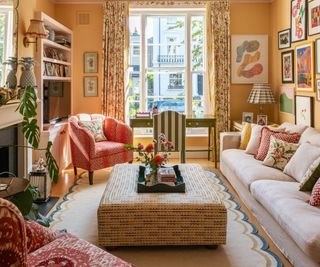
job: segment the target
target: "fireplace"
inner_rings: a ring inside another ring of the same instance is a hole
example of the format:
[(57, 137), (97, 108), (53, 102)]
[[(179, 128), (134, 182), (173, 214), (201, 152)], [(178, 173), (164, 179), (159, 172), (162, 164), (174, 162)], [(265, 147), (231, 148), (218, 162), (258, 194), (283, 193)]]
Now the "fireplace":
[(6, 173), (8, 172), (14, 175), (14, 176), (18, 176), (18, 148), (16, 147), (18, 144), (18, 137), (17, 130), (18, 126), (12, 126), (0, 130), (0, 145), (7, 145), (10, 147), (6, 147), (0, 148), (0, 170), (0, 176), (8, 176), (1, 174), (2, 173)]

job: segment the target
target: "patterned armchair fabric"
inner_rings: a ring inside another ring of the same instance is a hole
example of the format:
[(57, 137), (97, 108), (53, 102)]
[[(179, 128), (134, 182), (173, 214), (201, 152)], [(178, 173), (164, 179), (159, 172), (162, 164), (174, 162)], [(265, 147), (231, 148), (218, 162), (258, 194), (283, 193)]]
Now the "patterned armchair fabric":
[[(19, 210), (10, 202), (4, 199), (0, 198), (0, 267), (7, 267), (17, 266), (28, 267), (71, 266), (119, 267), (131, 267), (134, 266), (87, 242), (67, 233), (58, 233), (43, 227), (35, 223), (26, 222), (28, 230), (26, 233), (26, 224)], [(34, 241), (29, 239), (34, 237)], [(29, 245), (29, 254), (27, 244)]]
[[(75, 168), (75, 175), (77, 166), (78, 167), (89, 171), (89, 181), (91, 185), (93, 182), (93, 171), (113, 166), (116, 164), (128, 162), (133, 160), (133, 152), (125, 150), (125, 144), (132, 144), (133, 140), (132, 130), (125, 124), (112, 118), (106, 117), (100, 114), (79, 114), (69, 118), (69, 127), (72, 161)], [(104, 120), (104, 133), (108, 141), (96, 142), (91, 134), (85, 129), (79, 126), (79, 121), (90, 121), (93, 120)]]

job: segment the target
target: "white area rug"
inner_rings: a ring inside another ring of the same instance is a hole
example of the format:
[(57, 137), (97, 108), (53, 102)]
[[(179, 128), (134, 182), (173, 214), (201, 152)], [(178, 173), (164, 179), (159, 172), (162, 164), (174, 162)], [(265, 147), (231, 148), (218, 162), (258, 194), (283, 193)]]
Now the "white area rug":
[[(111, 252), (123, 259), (134, 264), (138, 267), (206, 267), (212, 266), (221, 267), (227, 266), (244, 267), (283, 266), (280, 258), (268, 249), (268, 243), (259, 234), (256, 227), (248, 221), (248, 217), (241, 209), (238, 203), (234, 201), (233, 197), (217, 175), (212, 172), (206, 172), (215, 182), (215, 188), (228, 210), (228, 221), (227, 244), (223, 246), (219, 246), (216, 250), (208, 249), (204, 247), (145, 247), (119, 248)], [(107, 169), (95, 172), (94, 181), (94, 185), (90, 186), (88, 182), (87, 174), (83, 173), (57, 207), (50, 215), (52, 220), (51, 227), (54, 229), (65, 229), (69, 232), (86, 240), (97, 245), (97, 209), (107, 181), (111, 169)]]

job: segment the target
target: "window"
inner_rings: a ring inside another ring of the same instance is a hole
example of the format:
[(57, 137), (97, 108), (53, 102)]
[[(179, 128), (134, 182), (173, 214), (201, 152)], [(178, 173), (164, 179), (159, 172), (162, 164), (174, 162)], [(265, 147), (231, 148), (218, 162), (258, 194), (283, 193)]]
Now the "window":
[(129, 20), (130, 36), (130, 55), (129, 84), (127, 92), (127, 101), (126, 105), (129, 116), (134, 116), (137, 111), (152, 111), (153, 106), (157, 106), (160, 112), (170, 109), (190, 115), (200, 115), (205, 113), (206, 103), (204, 96), (206, 92), (204, 80), (205, 74), (205, 44), (205, 13), (204, 9), (164, 9), (160, 10), (150, 9), (132, 9)]

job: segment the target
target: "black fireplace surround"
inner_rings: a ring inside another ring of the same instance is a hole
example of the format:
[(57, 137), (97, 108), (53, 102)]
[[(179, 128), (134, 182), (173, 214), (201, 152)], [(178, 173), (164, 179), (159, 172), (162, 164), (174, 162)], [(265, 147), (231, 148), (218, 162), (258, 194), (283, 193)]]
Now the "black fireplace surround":
[(9, 127), (2, 129), (0, 129), (0, 146), (8, 145), (10, 147), (0, 147), (0, 175), (2, 177), (6, 177), (9, 175), (7, 174), (1, 174), (2, 173), (6, 173), (8, 172), (14, 174), (16, 177), (18, 173), (18, 149), (19, 148), (15, 147), (18, 143), (18, 136), (17, 125)]

